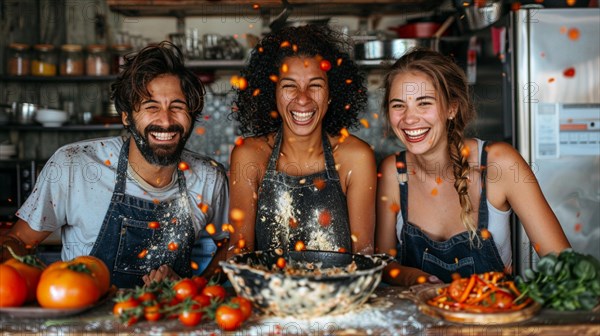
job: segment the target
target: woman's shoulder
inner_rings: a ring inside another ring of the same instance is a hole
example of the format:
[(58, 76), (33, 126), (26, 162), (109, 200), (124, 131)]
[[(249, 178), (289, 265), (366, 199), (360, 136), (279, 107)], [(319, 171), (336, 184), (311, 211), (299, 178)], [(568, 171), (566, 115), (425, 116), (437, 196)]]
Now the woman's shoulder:
[(274, 134), (270, 134), (265, 136), (259, 136), (249, 137), (245, 138), (241, 141), (233, 148), (231, 156), (232, 156), (232, 160), (239, 160), (256, 159), (264, 156), (267, 157), (270, 155), (273, 149), (274, 138)]
[(488, 164), (496, 164), (504, 166), (509, 166), (519, 161), (523, 160), (519, 152), (511, 145), (505, 142), (497, 141), (499, 142), (486, 142), (483, 149), (487, 154), (487, 160)]
[(336, 150), (347, 153), (349, 155), (363, 155), (367, 154), (374, 155), (373, 149), (368, 143), (361, 139), (353, 135), (345, 136), (342, 135), (338, 136), (334, 136), (330, 137), (331, 146)]

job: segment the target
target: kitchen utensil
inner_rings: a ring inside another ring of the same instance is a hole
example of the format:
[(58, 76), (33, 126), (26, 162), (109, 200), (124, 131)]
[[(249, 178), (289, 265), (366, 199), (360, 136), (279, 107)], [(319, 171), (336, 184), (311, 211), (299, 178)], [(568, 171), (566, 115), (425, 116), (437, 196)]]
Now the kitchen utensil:
[(507, 312), (495, 313), (474, 313), (470, 312), (454, 311), (429, 305), (427, 301), (438, 295), (437, 292), (438, 289), (449, 285), (450, 284), (426, 284), (424, 285), (416, 285), (405, 291), (400, 294), (401, 298), (413, 301), (421, 312), (427, 315), (448, 321), (467, 324), (482, 324), (486, 325), (495, 324), (515, 323), (529, 319), (536, 315), (542, 307), (535, 302), (528, 306), (520, 310)]
[(504, 6), (502, 1), (498, 0), (479, 1), (472, 3), (456, 0), (455, 1), (455, 6), (465, 17), (470, 30), (477, 30), (482, 29), (496, 22), (504, 13)]
[(412, 22), (414, 23), (409, 23), (395, 27), (389, 27), (388, 29), (396, 32), (397, 36), (401, 38), (428, 38), (433, 36), (436, 31), (441, 27), (441, 23), (433, 22)]
[(11, 104), (0, 104), (0, 107), (10, 108), (11, 118), (15, 122), (19, 124), (31, 124), (34, 122), (36, 113), (41, 106), (35, 104), (29, 103), (14, 102)]
[(68, 116), (67, 112), (59, 110), (49, 109), (38, 109), (35, 119), (45, 127), (59, 127), (68, 120)]
[[(382, 272), (389, 258), (383, 255), (373, 256), (323, 251), (292, 251), (283, 256), (274, 251), (258, 251), (238, 255), (220, 263), (238, 295), (248, 298), (257, 308), (266, 313), (278, 316), (310, 317), (344, 313), (356, 308), (365, 302), (380, 282)], [(319, 269), (321, 273), (293, 275), (282, 272), (270, 271), (280, 258), (285, 258), (287, 265), (293, 265), (294, 269), (308, 270), (311, 264)], [(335, 268), (343, 269), (353, 263), (357, 264), (356, 270), (337, 274), (329, 274), (328, 270)]]
[(285, 25), (287, 19), (291, 13), (293, 8), (290, 3), (286, 0), (282, 0), (282, 4), (284, 5), (284, 8), (282, 12), (269, 24), (269, 28), (270, 28), (272, 32), (276, 32), (283, 28)]
[(410, 49), (419, 46), (430, 47), (432, 39), (393, 39), (385, 41), (385, 58), (389, 60), (394, 60), (398, 59), (406, 53)]
[(376, 39), (368, 40), (357, 42), (354, 47), (355, 58), (358, 60), (370, 60), (383, 59), (385, 56), (385, 50), (384, 41)]

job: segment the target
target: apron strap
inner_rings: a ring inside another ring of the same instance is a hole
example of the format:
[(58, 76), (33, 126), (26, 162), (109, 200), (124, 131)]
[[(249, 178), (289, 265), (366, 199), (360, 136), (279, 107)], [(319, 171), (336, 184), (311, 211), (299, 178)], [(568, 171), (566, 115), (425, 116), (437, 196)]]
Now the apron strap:
[(478, 229), (487, 229), (488, 225), (488, 218), (489, 216), (487, 206), (486, 186), (487, 164), (487, 153), (486, 148), (488, 141), (482, 143), (480, 162), (481, 178), (481, 187), (480, 202), (478, 212)]
[(280, 128), (277, 132), (275, 136), (274, 142), (274, 146), (270, 157), (268, 162), (267, 171), (275, 171), (277, 166), (277, 162), (280, 152), (281, 143), (282, 137), (282, 129)]
[(339, 176), (335, 167), (335, 161), (333, 155), (332, 149), (327, 135), (324, 129), (322, 133), (322, 138), (323, 148), (325, 160), (327, 174), (329, 179), (334, 180), (339, 180)]
[(130, 142), (130, 138), (127, 138), (124, 142), (121, 149), (119, 156), (118, 162), (116, 179), (115, 188), (113, 194), (113, 200), (116, 196), (120, 201), (123, 197), (125, 192), (126, 179), (128, 160), (128, 155)]
[(407, 215), (408, 207), (408, 178), (406, 158), (406, 151), (403, 151), (396, 155), (397, 178), (400, 188), (400, 203), (404, 224), (406, 224), (408, 219), (408, 213)]

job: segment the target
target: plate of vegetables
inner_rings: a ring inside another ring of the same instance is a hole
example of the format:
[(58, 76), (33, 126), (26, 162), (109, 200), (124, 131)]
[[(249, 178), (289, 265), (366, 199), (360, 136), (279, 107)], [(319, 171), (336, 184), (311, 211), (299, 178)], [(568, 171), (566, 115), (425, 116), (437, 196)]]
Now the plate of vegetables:
[(542, 306), (527, 296), (522, 294), (513, 281), (508, 278), (503, 272), (489, 272), (480, 274), (474, 274), (467, 278), (458, 278), (449, 284), (418, 286), (402, 294), (403, 298), (411, 299), (417, 304), (420, 311), (431, 316), (454, 322), (470, 324), (484, 324), (491, 323), (495, 324), (514, 323), (529, 319), (537, 314)]

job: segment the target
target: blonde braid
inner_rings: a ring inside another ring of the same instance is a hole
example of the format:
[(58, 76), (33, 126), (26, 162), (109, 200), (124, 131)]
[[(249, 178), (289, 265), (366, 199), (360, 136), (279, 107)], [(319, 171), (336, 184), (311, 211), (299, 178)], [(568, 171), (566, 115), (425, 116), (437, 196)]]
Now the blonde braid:
[(461, 221), (468, 232), (471, 242), (475, 241), (479, 242), (477, 234), (477, 223), (472, 219), (473, 207), (468, 191), (468, 187), (469, 181), (468, 176), (470, 172), (468, 157), (461, 154), (465, 146), (462, 140), (463, 136), (461, 131), (454, 127), (454, 120), (448, 120), (448, 151), (452, 164), (453, 175), (455, 179), (454, 186), (458, 194), (461, 207)]

